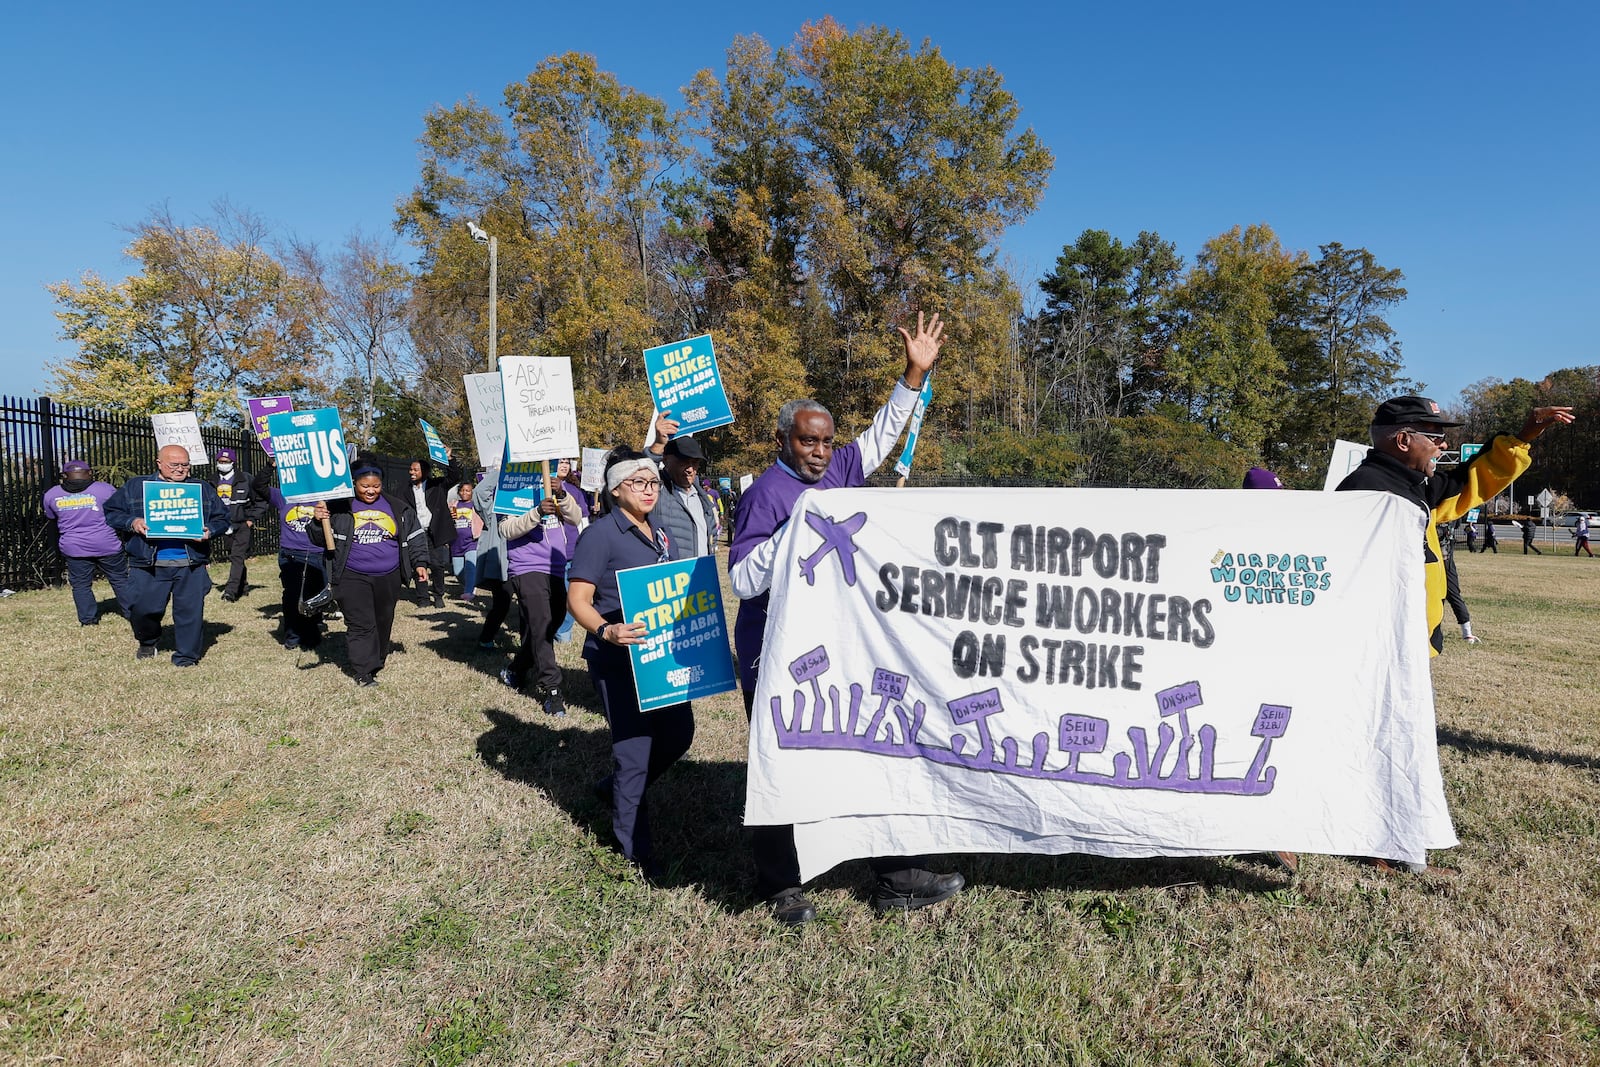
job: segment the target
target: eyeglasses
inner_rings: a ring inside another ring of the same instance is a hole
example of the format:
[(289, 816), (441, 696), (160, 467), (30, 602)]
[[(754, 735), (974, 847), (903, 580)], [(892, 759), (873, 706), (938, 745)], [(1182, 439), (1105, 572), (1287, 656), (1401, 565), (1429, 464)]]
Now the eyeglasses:
[(657, 479), (650, 479), (634, 478), (626, 480), (621, 483), (636, 493), (659, 493), (662, 483)]
[(1406, 432), (1418, 436), (1424, 437), (1436, 445), (1441, 446), (1445, 443), (1446, 437), (1445, 433), (1440, 433), (1430, 432), (1413, 428), (1407, 428)]

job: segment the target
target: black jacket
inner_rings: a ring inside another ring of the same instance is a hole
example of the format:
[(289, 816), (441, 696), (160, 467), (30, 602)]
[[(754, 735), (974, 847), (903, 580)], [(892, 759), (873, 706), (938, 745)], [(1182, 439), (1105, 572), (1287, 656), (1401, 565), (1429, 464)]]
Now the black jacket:
[(271, 471), (263, 471), (252, 475), (236, 465), (234, 469), (230, 495), (224, 498), (219, 488), (225, 479), (219, 473), (209, 481), (218, 494), (227, 509), (230, 526), (238, 528), (248, 521), (255, 521), (264, 517), (268, 509), (267, 494)]
[[(452, 460), (443, 475), (429, 477), (424, 480), (424, 499), (430, 514), (430, 520), (426, 532), (432, 546), (450, 545), (455, 535), (454, 519), (450, 506), (454, 488), (461, 483), (461, 468)], [(409, 505), (413, 498), (413, 486), (408, 482), (404, 490), (404, 496)]]
[[(330, 523), (335, 543), (328, 545), (322, 523), (314, 521), (307, 526), (306, 535), (314, 544), (333, 549), (330, 581), (336, 585), (342, 577), (351, 547), (354, 522), (352, 507), (354, 500), (329, 501)], [(385, 493), (381, 495), (397, 518), (397, 536), (400, 542), (401, 566), (412, 570), (429, 566), (429, 553), (425, 535), (418, 522), (416, 512), (410, 501)]]

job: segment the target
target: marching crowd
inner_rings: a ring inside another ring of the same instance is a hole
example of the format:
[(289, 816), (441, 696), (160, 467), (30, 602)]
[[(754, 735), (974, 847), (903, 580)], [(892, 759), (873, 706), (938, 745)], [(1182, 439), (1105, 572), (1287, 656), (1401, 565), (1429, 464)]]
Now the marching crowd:
[[(213, 584), (207, 570), (212, 539), (227, 538), (230, 569), (221, 597), (233, 601), (248, 589), (246, 565), (253, 524), (277, 513), (282, 602), (280, 639), (287, 648), (313, 650), (323, 639), (322, 613), (343, 612), (348, 669), (359, 687), (376, 686), (389, 656), (395, 607), (409, 584), (419, 605), (445, 606), (446, 572), (459, 576), (463, 601), (489, 596), (478, 646), (490, 650), (515, 598), (520, 606), (520, 643), (499, 680), (533, 697), (552, 717), (566, 714), (554, 644), (574, 624), (585, 632), (582, 656), (612, 734), (612, 770), (593, 790), (610, 809), (617, 848), (649, 876), (659, 871), (651, 841), (650, 786), (689, 749), (695, 726), (691, 704), (641, 713), (627, 647), (644, 641), (644, 625), (623, 618), (617, 571), (713, 553), (721, 525), (719, 502), (701, 481), (708, 460), (703, 445), (662, 412), (650, 451), (616, 447), (606, 457), (602, 486), (591, 501), (569, 460), (561, 460), (536, 507), (519, 516), (494, 513), (497, 466), (467, 480), (451, 456), (442, 475), (426, 459), (412, 462), (407, 486), (388, 487), (378, 466), (355, 460), (352, 499), (291, 504), (265, 470), (252, 477), (238, 471), (232, 450), (218, 449), (216, 479), (200, 483), (204, 530), (199, 541), (152, 537), (143, 512), (145, 482), (191, 482), (189, 454), (178, 444), (161, 447), (155, 471), (113, 489), (78, 459), (62, 465), (62, 484), (45, 495), (46, 513), (57, 523), (80, 624), (99, 622), (92, 582), (96, 572), (107, 578), (136, 639), (138, 659), (152, 657), (170, 603), (175, 667), (193, 667), (203, 655), (203, 607)], [(775, 460), (739, 498), (728, 557), (729, 579), (740, 600), (734, 631), (735, 659), (747, 717), (753, 706), (779, 533), (805, 490), (861, 486), (887, 457), (905, 427), (942, 343), (943, 323), (919, 314), (915, 330), (901, 329), (906, 369), (864, 435), (836, 448), (832, 415), (814, 400), (792, 400), (779, 411), (774, 434)], [(1408, 396), (1384, 402), (1371, 420), (1372, 451), (1338, 488), (1382, 490), (1409, 499), (1430, 516), (1422, 552), (1429, 594), (1428, 624), (1436, 653), (1447, 595), (1460, 599), (1436, 526), (1460, 519), (1528, 468), (1530, 444), (1550, 426), (1572, 422), (1571, 408), (1537, 407), (1519, 433), (1498, 436), (1471, 462), (1442, 473), (1434, 470), (1451, 420), (1428, 398)], [(753, 827), (758, 894), (783, 924), (802, 925), (817, 915), (801, 884), (792, 826)], [(950, 898), (965, 886), (960, 873), (934, 871), (924, 857), (875, 857), (872, 906), (881, 912), (918, 908)], [(1271, 472), (1254, 469), (1245, 488), (1282, 488)], [(1374, 861), (1393, 869), (1416, 869), (1396, 861)], [(1457, 617), (1472, 640), (1462, 604)], [(1276, 854), (1292, 870), (1294, 856)]]

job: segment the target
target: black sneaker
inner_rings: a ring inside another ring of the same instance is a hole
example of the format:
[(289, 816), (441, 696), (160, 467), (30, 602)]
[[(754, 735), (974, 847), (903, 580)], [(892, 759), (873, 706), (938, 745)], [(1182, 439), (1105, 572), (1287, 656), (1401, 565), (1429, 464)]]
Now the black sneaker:
[(153, 658), (156, 650), (154, 643), (146, 644), (141, 642), (136, 653), (136, 659), (141, 660)]
[(872, 907), (879, 912), (914, 910), (944, 901), (962, 890), (965, 884), (964, 878), (960, 873), (939, 874), (923, 869), (911, 869), (880, 878), (871, 898)]
[(220, 599), (224, 602), (232, 603), (238, 600), (238, 595), (236, 594), (224, 591), (221, 595)]
[(302, 642), (298, 635), (291, 635), (283, 641), (284, 648), (290, 650), (298, 650), (301, 646)]
[(544, 695), (543, 708), (546, 714), (557, 717), (566, 717), (565, 705), (559, 692), (553, 690)]
[(355, 680), (355, 684), (359, 687), (375, 687), (379, 684), (375, 676), (371, 673), (358, 676)]
[(510, 668), (504, 668), (498, 672), (498, 679), (504, 685), (514, 690), (520, 691), (521, 687), (521, 681)]

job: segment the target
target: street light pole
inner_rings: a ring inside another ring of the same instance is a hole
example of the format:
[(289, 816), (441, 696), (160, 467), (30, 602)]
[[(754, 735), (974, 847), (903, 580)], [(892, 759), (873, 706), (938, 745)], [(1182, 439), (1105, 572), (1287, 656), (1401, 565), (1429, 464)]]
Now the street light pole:
[(465, 221), (474, 240), (488, 245), (490, 266), (489, 281), (488, 371), (492, 373), (497, 370), (497, 254), (498, 245), (497, 238), (491, 235), (475, 222), (469, 219)]
[(489, 279), (489, 311), (488, 368), (491, 373), (497, 369), (497, 237), (489, 236), (489, 260), (490, 266)]

